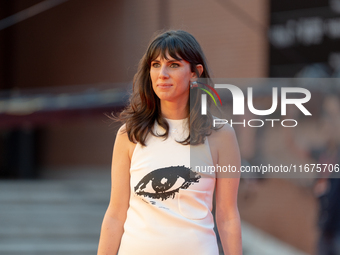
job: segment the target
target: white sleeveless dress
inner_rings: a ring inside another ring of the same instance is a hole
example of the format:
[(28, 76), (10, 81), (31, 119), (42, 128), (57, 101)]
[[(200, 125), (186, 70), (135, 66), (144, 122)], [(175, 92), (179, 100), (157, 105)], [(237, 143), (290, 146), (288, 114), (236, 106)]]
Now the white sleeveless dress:
[[(203, 166), (213, 165), (208, 139), (202, 144), (197, 146), (183, 145), (177, 142), (187, 137), (187, 119), (181, 120), (166, 119), (170, 127), (168, 139), (157, 137), (150, 134), (147, 138), (145, 147), (137, 143), (131, 159), (130, 178), (130, 185), (131, 189), (129, 207), (118, 254), (123, 255), (186, 255), (190, 254), (201, 255), (218, 255), (218, 248), (215, 234), (213, 229), (214, 225), (213, 217), (211, 213), (212, 207), (212, 200), (215, 184), (215, 176), (204, 176), (190, 168), (191, 164)], [(164, 132), (163, 128), (155, 124), (154, 130), (160, 134)]]

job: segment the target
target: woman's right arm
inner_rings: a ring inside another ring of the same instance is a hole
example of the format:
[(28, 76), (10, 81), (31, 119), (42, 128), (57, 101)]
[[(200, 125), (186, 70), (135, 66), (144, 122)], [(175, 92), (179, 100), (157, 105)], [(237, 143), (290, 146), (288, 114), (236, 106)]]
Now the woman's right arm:
[(109, 205), (104, 217), (102, 225), (97, 255), (117, 255), (118, 250), (123, 232), (123, 226), (126, 219), (127, 211), (129, 205), (130, 187), (130, 176), (129, 172), (132, 153), (136, 144), (129, 141), (127, 134), (123, 132), (125, 127), (124, 125), (118, 130), (113, 151), (111, 171), (111, 192)]

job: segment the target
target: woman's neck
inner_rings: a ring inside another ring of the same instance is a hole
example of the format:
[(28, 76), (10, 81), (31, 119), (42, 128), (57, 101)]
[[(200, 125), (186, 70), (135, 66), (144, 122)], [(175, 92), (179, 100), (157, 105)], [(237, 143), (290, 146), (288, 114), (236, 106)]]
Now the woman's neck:
[(186, 104), (182, 104), (174, 103), (167, 101), (161, 101), (161, 110), (163, 117), (170, 119), (184, 119), (188, 117), (188, 105)]

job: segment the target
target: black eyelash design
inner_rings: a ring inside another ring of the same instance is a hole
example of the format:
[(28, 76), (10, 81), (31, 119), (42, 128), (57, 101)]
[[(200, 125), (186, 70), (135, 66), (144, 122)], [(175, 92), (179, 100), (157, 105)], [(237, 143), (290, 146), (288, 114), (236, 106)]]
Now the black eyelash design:
[[(179, 192), (179, 189), (187, 189), (191, 184), (199, 182), (201, 176), (194, 172), (190, 168), (183, 166), (172, 166), (170, 167), (161, 168), (153, 171), (144, 176), (134, 188), (134, 190), (137, 195), (151, 198), (165, 200), (169, 198), (174, 198), (176, 193)], [(177, 181), (179, 177), (183, 178), (183, 183), (179, 187), (169, 191), (174, 185)], [(149, 192), (145, 190), (148, 184), (153, 188), (154, 193)]]

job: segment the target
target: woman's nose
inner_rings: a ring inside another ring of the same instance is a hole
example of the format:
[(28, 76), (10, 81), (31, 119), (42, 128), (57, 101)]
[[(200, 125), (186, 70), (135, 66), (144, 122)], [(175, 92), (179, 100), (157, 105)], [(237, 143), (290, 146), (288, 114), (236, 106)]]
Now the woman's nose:
[(159, 78), (164, 79), (169, 78), (169, 76), (167, 68), (164, 64), (160, 69)]

